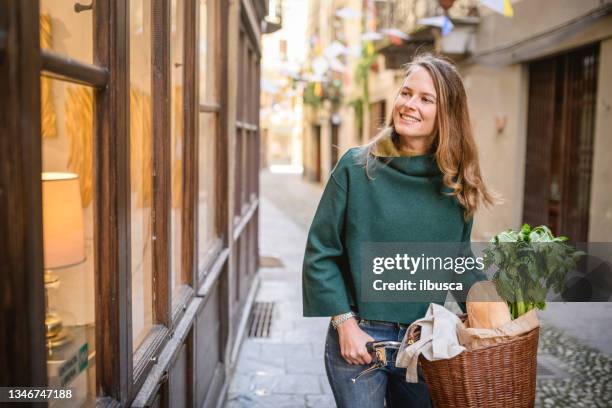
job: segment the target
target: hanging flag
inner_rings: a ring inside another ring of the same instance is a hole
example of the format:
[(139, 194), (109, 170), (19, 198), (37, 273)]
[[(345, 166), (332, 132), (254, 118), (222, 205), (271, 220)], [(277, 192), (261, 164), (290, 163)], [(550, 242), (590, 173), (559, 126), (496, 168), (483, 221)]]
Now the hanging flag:
[(321, 87), (321, 82), (316, 82), (314, 88), (314, 93), (319, 97), (321, 97), (323, 94), (322, 85)]
[(389, 37), (390, 42), (394, 45), (401, 45), (403, 41), (401, 38), (391, 35)]
[(373, 32), (371, 31), (369, 32), (363, 33), (361, 36), (361, 40), (364, 41), (377, 41), (382, 39), (383, 37), (383, 35), (377, 32)]
[(265, 78), (261, 78), (260, 85), (260, 89), (264, 92), (271, 94), (275, 94), (278, 93), (279, 89), (280, 89), (279, 86), (269, 80)]
[(480, 0), (481, 3), (492, 10), (507, 17), (512, 18), (514, 13), (513, 14), (513, 9), (511, 5), (510, 0)]
[(312, 68), (316, 76), (322, 76), (329, 68), (329, 64), (327, 60), (325, 58), (321, 57), (316, 57), (312, 62)]
[(343, 19), (347, 20), (352, 19), (356, 19), (360, 17), (360, 13), (357, 11), (349, 7), (345, 7), (338, 9), (335, 13), (336, 16)]
[(444, 16), (444, 22), (443, 26), (441, 30), (441, 34), (444, 36), (448, 35), (452, 30), (453, 30), (454, 26), (451, 21), (448, 17)]
[(359, 57), (362, 55), (362, 47), (359, 43), (358, 45), (355, 45), (348, 48), (348, 55), (354, 57), (358, 58)]
[(389, 28), (381, 30), (381, 33), (391, 36), (399, 38), (403, 40), (407, 40), (410, 38), (407, 34), (400, 30), (396, 28)]
[(330, 59), (329, 66), (331, 70), (336, 72), (343, 73), (346, 71), (346, 66), (340, 61), (336, 58)]
[(431, 26), (440, 28), (443, 36), (445, 36), (451, 32), (454, 26), (450, 19), (446, 15), (437, 16), (433, 17), (418, 19), (418, 23), (422, 25)]
[(374, 46), (372, 42), (368, 42), (366, 46), (366, 55), (373, 55), (375, 52), (375, 50)]
[(323, 53), (326, 57), (330, 59), (335, 58), (340, 55), (344, 55), (348, 53), (348, 48), (344, 45), (338, 41), (334, 41), (329, 45), (327, 46), (323, 52)]

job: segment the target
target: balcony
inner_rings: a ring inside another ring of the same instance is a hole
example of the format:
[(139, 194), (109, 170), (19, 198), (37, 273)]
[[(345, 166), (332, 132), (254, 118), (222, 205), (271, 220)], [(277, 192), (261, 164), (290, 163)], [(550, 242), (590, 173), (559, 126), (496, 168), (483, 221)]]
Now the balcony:
[(370, 27), (379, 33), (387, 34), (383, 39), (375, 42), (375, 49), (384, 56), (386, 69), (400, 69), (403, 64), (408, 61), (418, 52), (434, 52), (443, 54), (456, 61), (464, 59), (470, 55), (473, 34), (480, 20), (476, 0), (438, 1), (433, 0), (423, 1), (403, 1), (394, 0), (385, 2), (376, 2), (370, 13), (373, 23)]

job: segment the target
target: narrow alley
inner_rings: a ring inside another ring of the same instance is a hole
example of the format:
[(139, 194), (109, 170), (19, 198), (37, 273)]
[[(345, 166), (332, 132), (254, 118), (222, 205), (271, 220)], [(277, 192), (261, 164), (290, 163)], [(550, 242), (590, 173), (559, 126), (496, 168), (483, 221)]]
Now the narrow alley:
[(296, 407), (300, 406), (319, 407), (334, 406), (323, 363), (325, 333), (329, 322), (328, 318), (302, 318), (301, 269), (307, 230), (322, 191), (318, 185), (304, 181), (299, 174), (273, 174), (266, 170), (261, 173), (260, 250), (261, 258), (272, 257), (280, 259), (280, 266), (260, 268), (261, 285), (255, 302), (274, 302), (274, 311), (269, 338), (246, 338), (242, 346), (235, 373), (229, 389), (226, 407)]

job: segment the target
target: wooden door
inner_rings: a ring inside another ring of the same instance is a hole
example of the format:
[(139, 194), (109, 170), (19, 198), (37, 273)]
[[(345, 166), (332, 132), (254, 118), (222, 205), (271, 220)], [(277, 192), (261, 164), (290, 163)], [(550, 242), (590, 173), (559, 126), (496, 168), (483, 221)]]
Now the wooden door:
[(575, 242), (586, 242), (588, 238), (593, 139), (595, 116), (599, 46), (593, 45), (559, 56), (530, 63), (528, 127), (523, 214), (523, 221), (532, 225), (547, 224), (556, 235), (565, 235)]

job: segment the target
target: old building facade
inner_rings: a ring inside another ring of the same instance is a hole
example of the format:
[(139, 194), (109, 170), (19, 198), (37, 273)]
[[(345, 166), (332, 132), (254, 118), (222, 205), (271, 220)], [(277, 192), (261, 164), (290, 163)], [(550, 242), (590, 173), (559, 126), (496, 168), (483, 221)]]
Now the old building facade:
[(5, 334), (0, 342), (1, 386), (72, 387), (75, 393), (71, 406), (219, 406), (223, 401), (257, 287), (258, 244), (259, 90), (262, 24), (268, 11), (264, 0), (152, 0), (69, 2), (8, 0), (0, 3), (0, 98), (3, 107), (0, 122), (0, 191), (1, 303), (0, 326)]

